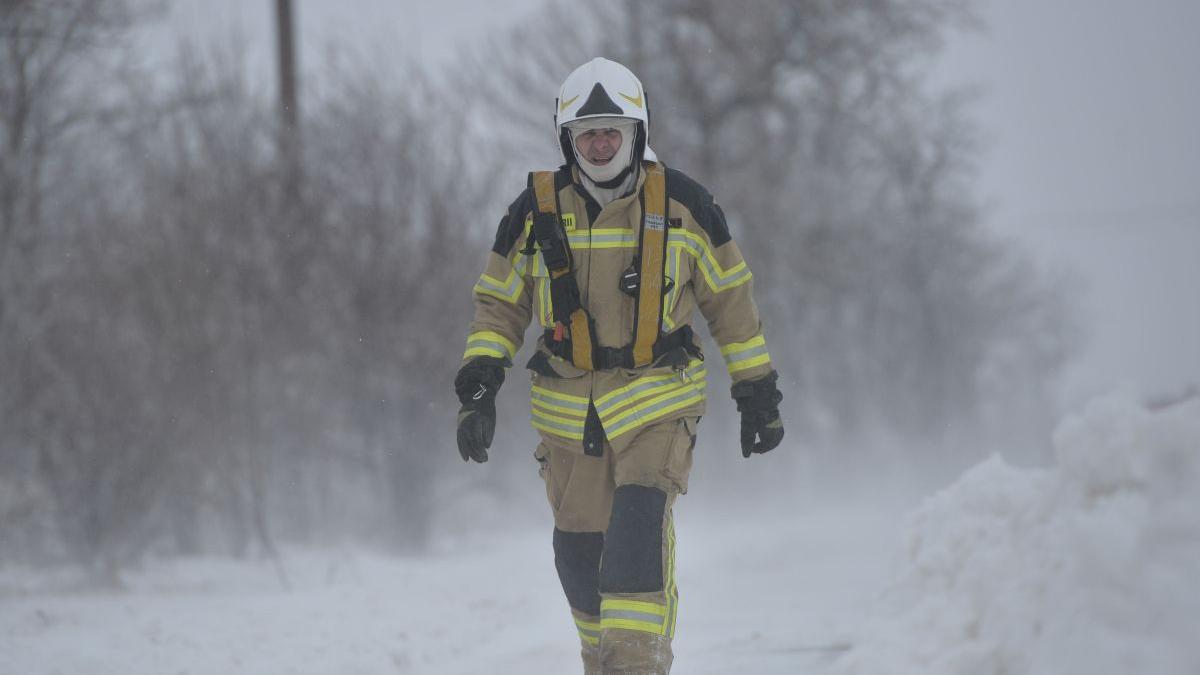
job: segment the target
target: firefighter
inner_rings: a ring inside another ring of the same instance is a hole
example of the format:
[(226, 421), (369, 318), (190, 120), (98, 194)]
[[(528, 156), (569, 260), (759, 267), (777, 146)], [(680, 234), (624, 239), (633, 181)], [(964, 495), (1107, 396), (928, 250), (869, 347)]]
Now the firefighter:
[(782, 398), (752, 296), (752, 275), (731, 235), (723, 212), (706, 189), (680, 171), (664, 166), (649, 146), (649, 101), (638, 77), (619, 63), (598, 57), (574, 70), (565, 80), (555, 104), (555, 124), (565, 163), (557, 170), (530, 173), (527, 187), (503, 215), (484, 271), (474, 288), (475, 311), (455, 389), (461, 403), (456, 440), (463, 459), (485, 463), (495, 427), (495, 397), (533, 319), (544, 329), (527, 367), (532, 372), (531, 415), (541, 440), (535, 452), (554, 518), (553, 546), (556, 568), (580, 637), (585, 673), (669, 673), (678, 601), (674, 570), (673, 501), (686, 491), (698, 423), (706, 407), (706, 363), (691, 325), (696, 308), (704, 316), (733, 381), (732, 394), (741, 415), (740, 440), (744, 457), (774, 449), (784, 436), (778, 406)]

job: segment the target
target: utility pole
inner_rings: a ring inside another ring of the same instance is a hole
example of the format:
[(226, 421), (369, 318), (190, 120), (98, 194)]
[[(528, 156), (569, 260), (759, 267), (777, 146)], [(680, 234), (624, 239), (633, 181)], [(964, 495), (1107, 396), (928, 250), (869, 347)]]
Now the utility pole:
[(276, 17), (277, 21), (280, 111), (280, 153), (284, 174), (284, 196), (286, 201), (293, 204), (299, 199), (301, 178), (300, 165), (300, 140), (298, 122), (299, 117), (298, 104), (295, 39), (292, 6), (291, 0), (276, 0)]

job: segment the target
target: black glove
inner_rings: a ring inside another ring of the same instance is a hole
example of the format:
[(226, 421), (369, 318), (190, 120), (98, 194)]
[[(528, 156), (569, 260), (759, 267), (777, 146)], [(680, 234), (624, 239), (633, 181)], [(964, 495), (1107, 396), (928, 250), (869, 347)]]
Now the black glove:
[(765, 453), (778, 446), (784, 435), (784, 431), (778, 408), (783, 397), (776, 385), (778, 374), (772, 371), (770, 374), (756, 379), (737, 382), (731, 387), (731, 393), (741, 414), (740, 437), (743, 457), (749, 458), (752, 453)]
[(460, 454), (464, 461), (473, 460), (480, 463), (488, 461), (487, 449), (492, 443), (496, 421), (495, 396), (504, 380), (507, 361), (491, 357), (477, 357), (466, 364), (460, 369), (455, 379), (455, 391), (462, 405), (458, 414), (457, 425), (457, 442)]

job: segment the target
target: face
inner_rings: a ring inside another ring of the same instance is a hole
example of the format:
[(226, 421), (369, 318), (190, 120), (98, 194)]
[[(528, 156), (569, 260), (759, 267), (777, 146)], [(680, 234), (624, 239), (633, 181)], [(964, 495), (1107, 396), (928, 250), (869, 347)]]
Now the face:
[(574, 135), (574, 142), (579, 155), (595, 166), (603, 166), (609, 163), (621, 147), (623, 137), (621, 132), (614, 128), (606, 128), (582, 131)]

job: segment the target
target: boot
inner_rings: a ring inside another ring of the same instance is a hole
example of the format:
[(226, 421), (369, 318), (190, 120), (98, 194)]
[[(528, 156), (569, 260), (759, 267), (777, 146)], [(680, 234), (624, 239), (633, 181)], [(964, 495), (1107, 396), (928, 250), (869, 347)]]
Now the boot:
[(604, 675), (604, 671), (602, 666), (600, 648), (598, 644), (590, 644), (584, 641), (581, 652), (584, 669), (584, 675)]
[(606, 627), (600, 641), (600, 651), (604, 675), (668, 675), (673, 659), (673, 654), (669, 637), (647, 632)]

